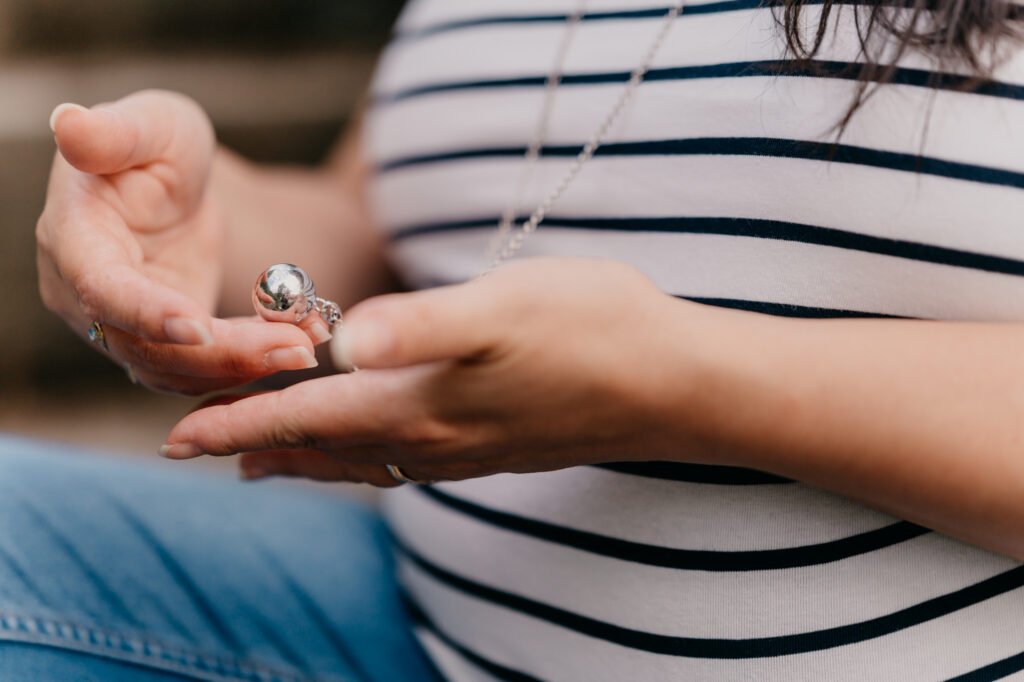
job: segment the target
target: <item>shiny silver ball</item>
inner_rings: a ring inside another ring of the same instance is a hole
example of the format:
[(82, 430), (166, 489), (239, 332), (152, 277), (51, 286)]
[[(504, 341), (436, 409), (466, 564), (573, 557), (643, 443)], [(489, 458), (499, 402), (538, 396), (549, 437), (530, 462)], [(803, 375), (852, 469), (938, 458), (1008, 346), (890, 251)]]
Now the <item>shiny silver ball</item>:
[(261, 274), (254, 285), (252, 297), (254, 308), (263, 319), (274, 322), (286, 322), (295, 324), (302, 321), (315, 307), (316, 295), (313, 281), (303, 269), (292, 264), (282, 263), (273, 265)]

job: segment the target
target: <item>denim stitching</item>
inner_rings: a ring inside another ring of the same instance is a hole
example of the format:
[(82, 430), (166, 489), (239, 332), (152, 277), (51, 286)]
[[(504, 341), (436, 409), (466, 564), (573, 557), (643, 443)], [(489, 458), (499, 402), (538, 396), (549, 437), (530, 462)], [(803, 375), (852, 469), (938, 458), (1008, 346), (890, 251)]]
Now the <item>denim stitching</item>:
[[(58, 621), (54, 619), (16, 615), (0, 611), (0, 638), (74, 649), (136, 664), (150, 662), (158, 667), (205, 680), (259, 682), (303, 682), (304, 678), (251, 660), (242, 661), (232, 657), (188, 650), (162, 644), (157, 641), (136, 636), (129, 636), (67, 621)], [(3, 631), (14, 636), (5, 637)]]

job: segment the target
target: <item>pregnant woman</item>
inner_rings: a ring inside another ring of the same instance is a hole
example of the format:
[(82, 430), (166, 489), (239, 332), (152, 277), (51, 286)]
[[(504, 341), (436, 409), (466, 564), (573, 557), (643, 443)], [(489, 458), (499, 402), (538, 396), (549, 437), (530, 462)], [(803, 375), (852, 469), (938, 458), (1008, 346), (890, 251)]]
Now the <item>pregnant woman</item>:
[(217, 148), (205, 115), (181, 95), (149, 91), (88, 109), (62, 104), (51, 119), (59, 149), (38, 234), (41, 290), (45, 304), (146, 387), (192, 394), (230, 389), (275, 372), (311, 367), (331, 331), (316, 314), (297, 326), (252, 318), (251, 281), (271, 262), (297, 262), (346, 310), (328, 346), (341, 373), (211, 402), (175, 424), (160, 452), (168, 459), (236, 455), (245, 480), (290, 476), (386, 486), (382, 517), (337, 496), (272, 484), (250, 485), (95, 458), (11, 438), (0, 442), (0, 674), (3, 680), (884, 680), (995, 679), (1024, 672), (1024, 201), (1024, 57), (1017, 42), (1022, 10), (1003, 0), (707, 1), (655, 6), (623, 0), (421, 0), (410, 5), (382, 62), (362, 121), (322, 171), (257, 167)]

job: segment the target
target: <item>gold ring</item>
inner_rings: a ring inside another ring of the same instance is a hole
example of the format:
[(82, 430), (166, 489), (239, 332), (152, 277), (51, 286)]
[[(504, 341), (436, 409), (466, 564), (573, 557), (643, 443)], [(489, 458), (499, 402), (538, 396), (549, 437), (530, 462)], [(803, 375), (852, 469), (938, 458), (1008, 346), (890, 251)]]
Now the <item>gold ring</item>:
[(385, 464), (385, 468), (393, 479), (401, 484), (410, 483), (416, 484), (421, 482), (409, 476), (397, 465), (389, 464)]
[(99, 346), (109, 353), (109, 347), (102, 324), (98, 321), (93, 321), (87, 330), (87, 336), (90, 342)]

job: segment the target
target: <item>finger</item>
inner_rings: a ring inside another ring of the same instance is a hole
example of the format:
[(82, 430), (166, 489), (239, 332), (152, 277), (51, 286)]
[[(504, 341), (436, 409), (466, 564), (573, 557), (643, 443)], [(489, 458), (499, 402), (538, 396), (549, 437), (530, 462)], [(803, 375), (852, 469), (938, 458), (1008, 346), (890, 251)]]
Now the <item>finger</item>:
[(475, 283), (469, 283), (416, 292), (381, 296), (359, 304), (350, 311), (331, 345), (332, 360), (338, 368), (396, 368), (441, 360), (475, 357), (486, 353), (494, 347), (492, 326), (483, 318), (488, 308), (482, 287)]
[(299, 323), (298, 327), (304, 331), (312, 341), (314, 345), (319, 345), (331, 340), (332, 336), (329, 325), (323, 319), (319, 314), (309, 314)]
[(229, 378), (236, 383), (243, 383), (280, 371), (309, 369), (317, 365), (310, 338), (294, 325), (279, 323), (268, 323), (254, 317), (228, 320), (213, 319), (213, 343), (202, 346), (190, 346), (152, 342), (112, 327), (107, 327), (107, 337), (112, 353), (135, 367), (149, 371), (194, 377)]
[(396, 436), (404, 421), (400, 404), (392, 394), (366, 373), (309, 380), (278, 391), (256, 395), (227, 405), (212, 406), (186, 415), (172, 430), (160, 452), (169, 458), (186, 459), (202, 454), (227, 455), (245, 451), (287, 449), (339, 449), (352, 445), (375, 442)]
[[(214, 144), (208, 121), (196, 105), (182, 96), (148, 90), (90, 111), (76, 106), (59, 106), (50, 119), (62, 154), (75, 168), (92, 173), (114, 173), (142, 165), (148, 170), (117, 176), (125, 187), (154, 189), (173, 198), (171, 213), (185, 215), (201, 194)], [(60, 278), (72, 289), (88, 318), (110, 324), (155, 341), (194, 344), (208, 343), (211, 339), (209, 315), (196, 303), (179, 292), (143, 277), (133, 266), (143, 256), (110, 235), (112, 230), (128, 229), (122, 213), (104, 202), (95, 202), (59, 204), (49, 222), (57, 221), (57, 239), (41, 230), (40, 246), (57, 265)], [(166, 206), (146, 218), (164, 225), (169, 216)], [(54, 178), (60, 177), (67, 164), (56, 164)], [(150, 196), (148, 192), (126, 192), (129, 197)]]
[(200, 378), (150, 370), (139, 363), (134, 363), (127, 359), (125, 353), (119, 351), (117, 337), (126, 336), (125, 332), (109, 326), (104, 326), (104, 334), (107, 343), (105, 348), (91, 339), (88, 334), (89, 322), (78, 310), (63, 315), (75, 333), (91, 344), (99, 352), (103, 353), (125, 369), (132, 383), (141, 384), (157, 392), (190, 395), (200, 395), (237, 386), (246, 382), (235, 377), (214, 379)]
[[(103, 325), (106, 347), (93, 343), (89, 335), (91, 320), (81, 309), (63, 283), (56, 285), (51, 281), (43, 291), (49, 292), (44, 297), (47, 308), (59, 314), (77, 335), (89, 342), (99, 351), (105, 351), (119, 363), (132, 365), (132, 370), (144, 385), (165, 392), (203, 393), (244, 383), (235, 378), (230, 381), (206, 382), (194, 391), (182, 391), (179, 387), (186, 386), (188, 377), (174, 375), (173, 362), (169, 359), (162, 364), (147, 361), (140, 357), (140, 352), (132, 352), (125, 347), (129, 344), (143, 344), (152, 348), (160, 347), (170, 358), (173, 349), (187, 347), (173, 345), (155, 344), (110, 325)], [(41, 273), (48, 273), (56, 270), (48, 259), (39, 259), (38, 264)], [(152, 358), (156, 351), (149, 350), (141, 354)], [(146, 377), (157, 377), (152, 380), (147, 380), (138, 374), (143, 371)], [(301, 334), (297, 339), (300, 344), (306, 343)], [(198, 353), (206, 347), (196, 347)]]
[(60, 222), (59, 229), (39, 232), (37, 262), (44, 301), (49, 309), (54, 310), (67, 319), (80, 315), (90, 321), (107, 323), (151, 340), (172, 343), (201, 344), (212, 342), (210, 316), (202, 306), (184, 294), (143, 275), (132, 265), (142, 254), (129, 253), (120, 240), (111, 236), (110, 231), (124, 226), (122, 220), (109, 207), (93, 205), (55, 218)]
[(174, 176), (185, 192), (196, 194), (205, 182), (205, 173), (198, 172), (207, 166), (214, 145), (212, 128), (201, 108), (184, 95), (148, 89), (112, 103), (98, 105), (92, 109), (66, 104), (58, 106), (51, 116), (51, 125), (62, 156), (77, 169), (91, 174), (107, 175), (163, 161), (179, 172)]
[[(145, 276), (129, 265), (115, 262), (110, 258), (105, 258), (102, 249), (84, 248), (62, 262), (61, 271), (66, 281), (72, 286), (82, 311), (88, 318), (126, 331), (150, 341), (191, 345), (213, 344), (212, 318), (199, 304), (184, 294)], [(70, 233), (62, 250), (71, 251), (75, 245), (88, 242), (88, 239)], [(90, 253), (96, 255), (91, 262), (88, 257)]]
[(224, 405), (229, 405), (240, 400), (257, 395), (261, 395), (261, 392), (248, 392), (246, 393), (233, 393), (213, 396), (202, 401), (189, 410), (189, 414), (208, 407)]
[(148, 389), (156, 392), (174, 395), (199, 396), (232, 388), (245, 383), (233, 378), (205, 378), (154, 372), (135, 367), (130, 363), (124, 363), (124, 368), (130, 380), (134, 383), (142, 385)]
[(301, 477), (319, 481), (344, 481), (356, 483), (366, 483), (379, 487), (394, 487), (401, 484), (389, 475), (384, 465), (350, 462), (338, 456), (314, 450), (278, 450), (274, 451), (248, 452), (243, 453), (239, 462), (240, 474), (244, 480), (255, 480), (274, 476)]

